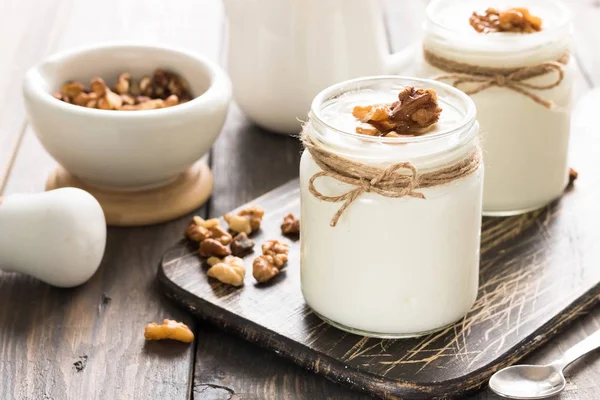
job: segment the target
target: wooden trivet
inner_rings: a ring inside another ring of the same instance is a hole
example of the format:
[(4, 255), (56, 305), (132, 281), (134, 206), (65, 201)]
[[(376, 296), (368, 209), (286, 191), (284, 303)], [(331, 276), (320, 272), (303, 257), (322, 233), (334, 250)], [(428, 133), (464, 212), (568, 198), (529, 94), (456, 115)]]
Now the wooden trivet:
[(164, 186), (151, 189), (135, 191), (116, 191), (98, 188), (87, 185), (59, 166), (50, 174), (46, 183), (46, 190), (50, 190), (64, 187), (76, 187), (88, 191), (98, 200), (103, 209), (108, 225), (117, 226), (133, 226), (146, 225), (164, 222), (180, 217), (200, 207), (211, 195), (213, 187), (213, 177), (210, 168), (202, 161), (198, 161), (173, 182)]
[[(244, 258), (248, 271), (243, 288), (235, 289), (208, 278), (194, 249), (184, 239), (165, 254), (157, 275), (164, 293), (197, 315), (287, 358), (310, 370), (359, 390), (386, 398), (423, 399), (443, 398), (480, 388), (497, 369), (512, 364), (550, 339), (570, 322), (600, 301), (600, 237), (598, 203), (600, 197), (596, 177), (593, 173), (588, 180), (581, 178), (576, 182), (576, 189), (567, 191), (561, 200), (542, 210), (516, 217), (484, 219), (481, 249), (482, 254), (479, 295), (475, 305), (468, 316), (458, 323), (440, 332), (420, 338), (395, 340), (366, 338), (342, 332), (319, 319), (305, 304), (300, 289), (299, 242), (290, 241), (290, 259), (288, 268), (267, 285), (257, 285), (251, 276), (251, 256)], [(262, 229), (254, 238), (258, 246), (267, 239), (280, 238), (280, 225), (284, 215), (291, 211), (299, 215), (299, 190), (297, 179), (252, 202), (263, 206), (266, 211)]]

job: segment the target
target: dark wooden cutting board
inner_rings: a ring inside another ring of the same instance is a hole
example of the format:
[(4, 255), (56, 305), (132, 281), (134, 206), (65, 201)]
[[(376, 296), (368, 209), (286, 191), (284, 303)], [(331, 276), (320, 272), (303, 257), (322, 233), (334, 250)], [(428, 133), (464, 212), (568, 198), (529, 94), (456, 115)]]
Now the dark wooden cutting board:
[[(548, 340), (571, 321), (594, 306), (600, 299), (600, 232), (598, 228), (598, 191), (595, 184), (589, 188), (568, 189), (561, 200), (542, 210), (516, 217), (484, 219), (479, 297), (469, 315), (458, 323), (438, 333), (416, 339), (386, 340), (366, 338), (342, 332), (321, 321), (304, 303), (300, 289), (299, 242), (285, 239), (290, 245), (290, 261), (286, 270), (267, 285), (257, 285), (251, 274), (252, 255), (245, 258), (247, 272), (244, 288), (235, 289), (208, 278), (194, 249), (184, 239), (164, 255), (158, 276), (161, 289), (166, 295), (201, 317), (296, 362), (306, 368), (359, 390), (387, 398), (428, 399), (460, 394), (483, 386), (493, 372), (516, 361)], [(262, 229), (254, 238), (258, 246), (265, 240), (281, 237), (279, 225), (288, 211), (299, 215), (299, 187), (296, 179), (251, 203), (263, 205), (266, 211)]]

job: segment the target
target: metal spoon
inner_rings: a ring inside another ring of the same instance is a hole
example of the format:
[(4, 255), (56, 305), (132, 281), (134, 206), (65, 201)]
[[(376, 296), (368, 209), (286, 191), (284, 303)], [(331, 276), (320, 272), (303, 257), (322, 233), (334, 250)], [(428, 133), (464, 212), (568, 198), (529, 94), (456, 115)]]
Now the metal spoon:
[(492, 391), (501, 396), (511, 399), (543, 399), (558, 394), (565, 388), (566, 382), (563, 373), (564, 368), (582, 356), (595, 349), (600, 348), (600, 329), (565, 352), (561, 358), (547, 365), (517, 365), (505, 368), (495, 373), (491, 378), (489, 384)]

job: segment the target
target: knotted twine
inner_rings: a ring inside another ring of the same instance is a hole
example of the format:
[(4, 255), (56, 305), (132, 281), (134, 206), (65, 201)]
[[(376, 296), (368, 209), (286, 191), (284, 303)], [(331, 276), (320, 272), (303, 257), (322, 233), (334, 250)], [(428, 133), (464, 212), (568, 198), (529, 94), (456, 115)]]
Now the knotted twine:
[[(569, 62), (569, 56), (567, 52), (557, 60), (545, 62), (536, 65), (517, 68), (501, 68), (485, 67), (459, 62), (442, 57), (424, 48), (424, 58), (431, 65), (449, 74), (436, 76), (435, 80), (452, 80), (452, 85), (462, 90), (469, 95), (475, 94), (494, 86), (503, 87), (524, 95), (541, 105), (549, 109), (554, 107), (553, 103), (536, 94), (532, 90), (548, 90), (560, 85), (564, 78), (564, 66)], [(525, 81), (541, 76), (556, 72), (556, 78), (549, 84), (534, 84)], [(472, 89), (461, 89), (462, 84), (476, 84)]]
[[(445, 184), (470, 175), (478, 169), (481, 163), (481, 150), (478, 146), (458, 163), (426, 173), (420, 174), (411, 162), (400, 162), (393, 164), (386, 168), (372, 166), (348, 159), (326, 149), (323, 145), (309, 137), (304, 131), (301, 138), (305, 148), (322, 171), (316, 173), (310, 178), (308, 186), (310, 193), (316, 198), (323, 201), (335, 203), (343, 202), (343, 204), (334, 215), (330, 222), (330, 227), (335, 227), (344, 211), (360, 196), (365, 193), (375, 193), (381, 196), (392, 198), (412, 197), (421, 199), (425, 199), (424, 195), (415, 189), (428, 188)], [(315, 186), (315, 181), (322, 177), (329, 177), (352, 186), (355, 188), (339, 196), (328, 196), (321, 193)]]

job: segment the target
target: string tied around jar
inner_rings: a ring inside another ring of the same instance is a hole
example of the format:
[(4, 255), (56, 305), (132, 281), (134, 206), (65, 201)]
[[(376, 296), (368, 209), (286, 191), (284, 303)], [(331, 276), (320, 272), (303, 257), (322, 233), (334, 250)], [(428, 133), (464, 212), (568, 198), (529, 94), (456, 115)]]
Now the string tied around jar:
[[(320, 167), (321, 171), (314, 174), (309, 180), (308, 189), (313, 196), (322, 201), (335, 203), (344, 202), (333, 216), (330, 222), (330, 227), (335, 227), (345, 210), (360, 196), (365, 193), (374, 193), (384, 197), (393, 198), (412, 197), (420, 199), (426, 199), (425, 195), (415, 189), (442, 185), (469, 175), (477, 170), (481, 163), (481, 150), (478, 146), (462, 160), (456, 164), (426, 173), (420, 174), (414, 165), (409, 162), (401, 162), (395, 163), (386, 168), (372, 166), (348, 159), (332, 152), (303, 132), (301, 137), (305, 148), (311, 155), (316, 164)], [(323, 177), (329, 177), (355, 188), (336, 196), (327, 196), (315, 187), (315, 181)]]
[[(560, 85), (564, 79), (565, 74), (564, 67), (568, 62), (570, 56), (568, 52), (555, 61), (549, 61), (534, 65), (516, 68), (500, 68), (486, 67), (468, 64), (444, 58), (428, 50), (424, 50), (424, 58), (431, 65), (448, 73), (434, 77), (435, 80), (450, 80), (452, 85), (469, 95), (475, 94), (494, 86), (506, 88), (526, 96), (535, 102), (549, 109), (554, 109), (554, 104), (534, 92), (552, 89)], [(534, 78), (543, 76), (555, 72), (555, 78), (547, 84), (537, 84), (526, 81)]]

